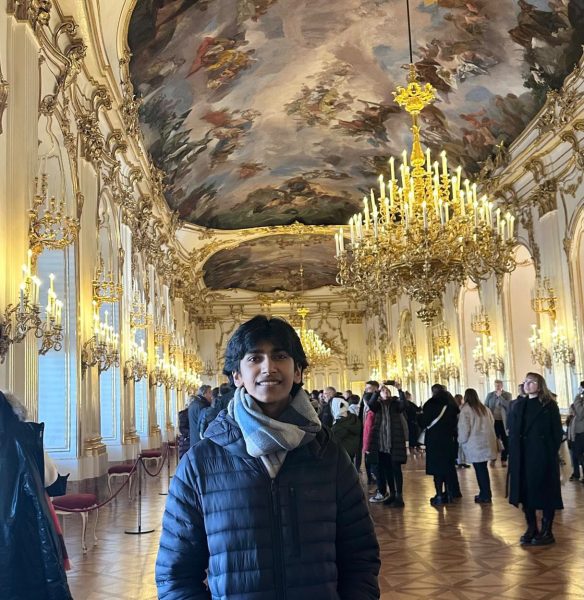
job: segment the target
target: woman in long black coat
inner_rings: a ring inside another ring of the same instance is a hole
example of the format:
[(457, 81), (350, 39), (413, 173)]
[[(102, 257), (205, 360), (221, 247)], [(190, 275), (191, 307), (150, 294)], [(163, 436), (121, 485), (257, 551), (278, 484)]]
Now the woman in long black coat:
[[(558, 454), (563, 435), (563, 430), (558, 406), (543, 377), (539, 374), (530, 372), (525, 376), (524, 387), (528, 396), (517, 399), (514, 403), (508, 419), (509, 435), (509, 502), (515, 506), (522, 505), (527, 524), (527, 530), (520, 539), (520, 544), (542, 545), (554, 543), (552, 528), (555, 510), (563, 508), (561, 489), (559, 458)], [(543, 510), (541, 529), (537, 525), (536, 510)]]
[(428, 428), (439, 415), (445, 406), (444, 412), (437, 423), (426, 430), (425, 436), (426, 454), (426, 473), (434, 477), (436, 495), (429, 500), (433, 507), (448, 503), (454, 498), (461, 496), (455, 467), (455, 461), (458, 453), (457, 432), (457, 417), (459, 411), (451, 394), (442, 385), (432, 385), (433, 396), (424, 404), (422, 422), (424, 427)]

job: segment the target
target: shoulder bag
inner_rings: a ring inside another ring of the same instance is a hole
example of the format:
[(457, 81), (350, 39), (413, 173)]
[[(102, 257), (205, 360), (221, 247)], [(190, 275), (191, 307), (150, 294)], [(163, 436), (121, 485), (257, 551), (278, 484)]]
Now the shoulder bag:
[(448, 406), (444, 405), (439, 415), (421, 432), (418, 438), (418, 444), (423, 445), (425, 445), (425, 435), (427, 430), (431, 428), (438, 423), (438, 422), (442, 417), (447, 407)]

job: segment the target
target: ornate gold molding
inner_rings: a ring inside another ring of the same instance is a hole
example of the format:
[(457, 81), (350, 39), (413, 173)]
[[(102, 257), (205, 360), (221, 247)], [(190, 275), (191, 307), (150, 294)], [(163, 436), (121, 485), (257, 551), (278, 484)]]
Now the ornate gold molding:
[(539, 214), (539, 218), (542, 218), (544, 215), (557, 209), (557, 181), (554, 177), (545, 181), (533, 192), (529, 198), (529, 203), (533, 206), (538, 208)]
[(138, 115), (142, 100), (135, 95), (133, 86), (129, 74), (129, 62), (132, 55), (127, 49), (119, 62), (122, 75), (121, 88), (123, 98), (119, 108), (122, 115), (127, 135), (136, 138), (142, 138), (142, 133), (140, 127)]
[(198, 316), (196, 319), (197, 324), (201, 330), (214, 330), (216, 326), (217, 322), (216, 317), (210, 316)]
[[(550, 132), (557, 133), (573, 119), (574, 115), (584, 96), (584, 94), (565, 85), (560, 91), (549, 91), (544, 108), (537, 121), (537, 127), (541, 135)], [(581, 66), (576, 68), (581, 70)]]
[(7, 81), (3, 78), (1, 63), (0, 65), (0, 134), (4, 133), (3, 132), (2, 122), (3, 120), (3, 115), (8, 105), (9, 87), (10, 87)]
[(347, 324), (362, 324), (365, 316), (365, 311), (357, 310), (351, 310), (343, 312), (343, 316)]
[(106, 447), (102, 440), (102, 436), (95, 436), (86, 439), (83, 445), (83, 450), (85, 455), (90, 456), (96, 456), (101, 455), (106, 453)]
[(24, 21), (28, 21), (33, 27), (48, 25), (52, 6), (51, 0), (8, 0), (7, 13), (14, 14), (17, 19)]

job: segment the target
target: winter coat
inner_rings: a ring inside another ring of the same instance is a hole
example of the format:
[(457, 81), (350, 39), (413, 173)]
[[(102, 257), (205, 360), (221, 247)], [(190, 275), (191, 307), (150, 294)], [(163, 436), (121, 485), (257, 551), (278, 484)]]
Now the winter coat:
[(332, 427), (333, 423), (333, 419), (331, 401), (323, 403), (322, 407), (319, 414), (319, 418), (322, 424), (330, 428)]
[(529, 509), (563, 509), (561, 493), (559, 458), (558, 454), (563, 436), (563, 431), (558, 404), (553, 400), (544, 405), (538, 404), (530, 418), (526, 418), (527, 404), (535, 400), (524, 397), (516, 401), (509, 416), (509, 502), (516, 506), (520, 504)]
[(4, 600), (72, 600), (67, 582), (59, 540), (50, 511), (44, 487), (43, 444), (44, 424), (20, 421), (1, 392), (0, 395), (0, 597)]
[(352, 458), (354, 457), (358, 450), (360, 442), (362, 427), (361, 423), (358, 417), (352, 413), (348, 413), (346, 416), (339, 419), (332, 425), (332, 433), (334, 438), (346, 451), (348, 455)]
[(201, 411), (210, 406), (210, 405), (205, 398), (196, 395), (194, 399), (188, 407), (188, 413), (190, 437), (190, 446), (192, 446), (201, 439), (199, 431), (200, 427), (199, 427)]
[[(370, 410), (381, 415), (378, 426), (380, 438), (382, 428), (389, 426), (389, 436), (391, 440), (391, 446), (390, 453), (392, 458), (392, 462), (403, 464), (407, 463), (407, 457), (406, 442), (408, 438), (408, 426), (404, 414), (407, 402), (402, 391), (400, 389), (400, 400), (392, 399), (384, 406), (380, 396), (375, 396), (370, 400), (369, 405)], [(379, 450), (384, 452), (388, 452), (380, 443)], [(389, 423), (386, 422), (389, 415)]]
[[(249, 456), (239, 425), (223, 411), (211, 424), (205, 434), (205, 439), (192, 448), (181, 462), (171, 483), (163, 520), (159, 551), (156, 564), (156, 580), (160, 600), (276, 600), (282, 598), (289, 600), (366, 600), (380, 598), (377, 577), (380, 568), (379, 549), (357, 472), (346, 454), (331, 437), (330, 431), (324, 427), (311, 442), (288, 453), (277, 476), (272, 480), (260, 459)], [(207, 577), (210, 592), (204, 586)]]
[(584, 433), (584, 394), (581, 393), (576, 396), (572, 405), (571, 410), (573, 411), (574, 417), (572, 426), (572, 430), (574, 435), (581, 433)]
[(202, 439), (206, 430), (209, 425), (217, 416), (222, 410), (226, 409), (230, 401), (234, 395), (234, 390), (232, 390), (226, 394), (220, 396), (215, 400), (213, 405), (203, 409), (200, 414), (199, 421), (199, 430), (200, 438)]
[(502, 391), (501, 396), (497, 396), (495, 391), (492, 391), (487, 394), (484, 404), (493, 414), (497, 405), (499, 404), (504, 428), (508, 433), (508, 420), (510, 405), (512, 401), (512, 397), (510, 393), (506, 391)]
[(188, 407), (178, 412), (178, 422), (179, 430), (180, 434), (178, 438), (178, 444), (179, 460), (187, 452), (190, 447), (190, 431), (188, 413)]
[(377, 411), (373, 411), (368, 406), (364, 411), (363, 440), (362, 446), (365, 453), (377, 453), (379, 450), (379, 429), (381, 422), (381, 413)]
[(486, 409), (484, 415), (480, 415), (467, 404), (462, 406), (458, 419), (458, 440), (465, 458), (469, 463), (478, 463), (485, 462), (496, 459), (498, 451), (497, 440), (494, 429), (494, 419), (490, 410)]
[(459, 411), (450, 393), (446, 391), (440, 391), (423, 405), (423, 427), (428, 427), (434, 419), (438, 417), (443, 407), (446, 406), (446, 410), (438, 422), (429, 429), (426, 429), (425, 437), (426, 455), (426, 474), (447, 478), (453, 466), (458, 453), (457, 430), (457, 417)]

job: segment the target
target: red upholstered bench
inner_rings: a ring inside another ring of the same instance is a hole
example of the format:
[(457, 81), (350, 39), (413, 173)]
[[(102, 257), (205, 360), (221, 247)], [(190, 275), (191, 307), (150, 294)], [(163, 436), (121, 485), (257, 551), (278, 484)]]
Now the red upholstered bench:
[(128, 496), (129, 500), (132, 500), (132, 488), (135, 471), (131, 473), (133, 468), (134, 470), (135, 463), (126, 463), (112, 466), (108, 468), (108, 488), (110, 497), (112, 495), (111, 480), (115, 477), (122, 477), (129, 478), (128, 491)]
[(160, 449), (147, 449), (149, 450), (144, 450), (140, 452), (140, 457), (145, 460), (151, 460), (155, 461), (157, 470), (162, 459), (162, 453)]
[[(86, 537), (86, 533), (88, 518), (88, 512), (73, 513), (64, 511), (59, 509), (88, 509), (98, 505), (96, 494), (83, 493), (78, 494), (70, 494), (53, 498), (52, 502), (56, 513), (59, 515), (66, 516), (72, 514), (80, 514), (82, 521), (82, 529), (81, 540), (83, 553), (87, 553)], [(96, 530), (98, 517), (98, 509), (94, 509), (95, 517), (93, 530), (94, 544), (97, 544)]]

